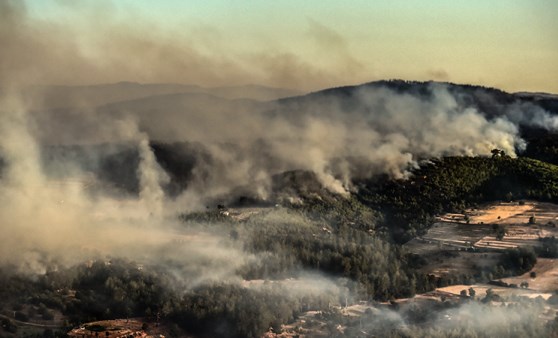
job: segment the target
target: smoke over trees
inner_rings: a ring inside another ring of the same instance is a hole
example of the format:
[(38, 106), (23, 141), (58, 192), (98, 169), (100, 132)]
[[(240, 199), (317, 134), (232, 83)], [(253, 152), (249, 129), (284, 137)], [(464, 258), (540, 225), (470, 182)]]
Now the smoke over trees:
[[(356, 337), (362, 329), (379, 334), (432, 336), (456, 333), (462, 335), (548, 333), (550, 329), (538, 322), (531, 327), (521, 308), (492, 309), (476, 303), (435, 302), (436, 315), (426, 319), (418, 308), (400, 308), (394, 298), (410, 297), (446, 284), (481, 282), (530, 270), (537, 260), (536, 254), (555, 258), (558, 247), (554, 238), (541, 238), (541, 250), (511, 250), (501, 254), (494, 267), (480, 268), (474, 273), (435, 276), (424, 273), (425, 258), (408, 252), (401, 244), (426, 232), (434, 216), (447, 211), (458, 212), (476, 203), (499, 199), (529, 198), (556, 202), (558, 197), (558, 168), (539, 159), (556, 163), (556, 151), (545, 142), (526, 144), (544, 134), (551, 141), (558, 126), (555, 98), (510, 94), (494, 89), (448, 83), (383, 81), (325, 90), (303, 95), (300, 91), (259, 86), (214, 87), (228, 80), (255, 82), (271, 76), (271, 84), (313, 87), (339, 75), (337, 69), (325, 73), (305, 66), (305, 62), (272, 53), (264, 55), (262, 72), (218, 53), (203, 53), (195, 46), (160, 37), (159, 32), (122, 26), (115, 35), (106, 33), (119, 24), (111, 19), (98, 32), (69, 30), (66, 25), (32, 19), (19, 1), (0, 1), (0, 233), (0, 313), (3, 317), (1, 334), (17, 330), (11, 319), (24, 321), (66, 319), (73, 325), (95, 320), (135, 316), (176, 324), (176, 335), (191, 333), (212, 336), (258, 337), (271, 327), (276, 331), (311, 311), (327, 336), (337, 334), (340, 326)], [(204, 85), (118, 83), (109, 85), (55, 86), (74, 77), (93, 83), (100, 79), (150, 79), (150, 71), (172, 80), (179, 69)], [(356, 73), (362, 65), (350, 55), (342, 39), (315, 21), (311, 23), (311, 34), (339, 51), (337, 56), (348, 63), (339, 69)], [(361, 300), (370, 306), (358, 323), (340, 310)], [(473, 319), (474, 327), (444, 323), (444, 315)], [(527, 317), (534, 320), (542, 310), (535, 300)], [(148, 50), (145, 61), (132, 62), (129, 55)], [(502, 324), (492, 328), (485, 318), (505, 318)], [(407, 330), (436, 324), (441, 330)], [(527, 153), (540, 160), (517, 157)]]

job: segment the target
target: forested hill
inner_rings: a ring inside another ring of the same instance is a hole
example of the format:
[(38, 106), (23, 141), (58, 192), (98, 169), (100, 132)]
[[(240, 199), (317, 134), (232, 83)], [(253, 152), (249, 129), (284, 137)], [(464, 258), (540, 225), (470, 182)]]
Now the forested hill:
[(425, 100), (432, 99), (435, 89), (444, 88), (454, 97), (458, 105), (462, 107), (470, 107), (476, 109), (489, 118), (505, 115), (510, 105), (523, 105), (528, 104), (545, 110), (552, 114), (558, 114), (558, 96), (550, 94), (536, 93), (508, 93), (499, 89), (475, 85), (430, 81), (425, 82), (397, 80), (381, 80), (358, 85), (330, 88), (301, 96), (285, 98), (277, 100), (280, 105), (280, 110), (285, 111), (299, 110), (308, 105), (322, 104), (326, 105), (334, 103), (339, 105), (347, 112), (361, 107), (363, 103), (362, 93), (369, 90), (386, 90), (399, 95), (407, 95)]
[(532, 199), (546, 201), (558, 202), (558, 166), (532, 159), (520, 157), (515, 159), (505, 156), (493, 157), (447, 157), (426, 162), (413, 172), (413, 176), (407, 180), (391, 180), (373, 179), (359, 182), (356, 197), (364, 204), (376, 210), (381, 210), (384, 216), (384, 224), (394, 235), (394, 240), (403, 242), (424, 231), (432, 222), (432, 217), (443, 212), (460, 212), (473, 205), (489, 201), (502, 200)]
[(558, 95), (539, 93), (509, 93), (496, 88), (487, 87), (467, 84), (459, 84), (444, 82), (429, 81), (425, 82), (416, 81), (394, 80), (381, 80), (358, 85), (346, 86), (327, 89), (315, 92), (302, 96), (279, 99), (278, 102), (286, 106), (291, 107), (298, 104), (322, 100), (325, 98), (333, 98), (340, 99), (347, 102), (358, 100), (359, 92), (368, 89), (387, 89), (399, 94), (406, 94), (423, 98), (428, 99), (432, 97), (433, 88), (440, 87), (446, 88), (450, 94), (457, 98), (458, 102), (461, 106), (470, 106), (476, 108), (489, 116), (501, 115), (506, 105), (517, 103), (532, 103), (554, 114), (558, 114)]

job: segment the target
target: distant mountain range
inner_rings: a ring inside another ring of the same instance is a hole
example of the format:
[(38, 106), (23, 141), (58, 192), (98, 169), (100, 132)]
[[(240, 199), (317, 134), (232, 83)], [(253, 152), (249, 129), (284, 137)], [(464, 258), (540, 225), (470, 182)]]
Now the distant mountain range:
[(295, 90), (254, 85), (212, 87), (208, 88), (195, 85), (175, 84), (143, 84), (132, 82), (118, 82), (120, 83), (79, 86), (36, 86), (28, 88), (27, 93), (31, 98), (40, 98), (39, 103), (41, 109), (52, 109), (94, 107), (116, 102), (142, 99), (153, 96), (172, 94), (205, 94), (226, 99), (248, 99), (260, 101), (268, 101), (286, 97), (299, 95), (303, 93)]
[[(113, 103), (129, 101), (172, 94), (205, 94), (224, 99), (246, 99), (260, 101), (292, 101), (292, 97), (304, 96), (304, 92), (296, 90), (255, 85), (211, 87), (202, 87), (197, 85), (177, 84), (144, 84), (133, 82), (118, 82), (120, 83), (77, 86), (63, 86), (59, 85), (43, 86), (34, 86), (27, 89), (26, 93), (32, 98), (42, 98), (37, 103), (41, 109), (60, 109), (65, 108), (96, 107)], [(507, 103), (517, 100), (535, 101), (543, 104), (558, 100), (558, 94), (521, 92), (515, 93), (508, 93), (498, 89), (473, 85), (427, 81), (423, 82), (396, 80), (382, 80), (359, 85), (330, 88), (318, 91), (305, 95), (306, 100), (327, 96), (348, 97), (353, 93), (364, 88), (387, 88), (402, 93), (406, 93), (414, 95), (426, 95), (428, 86), (434, 84), (445, 85), (451, 92), (462, 91), (480, 101), (485, 97), (489, 96), (501, 103)]]

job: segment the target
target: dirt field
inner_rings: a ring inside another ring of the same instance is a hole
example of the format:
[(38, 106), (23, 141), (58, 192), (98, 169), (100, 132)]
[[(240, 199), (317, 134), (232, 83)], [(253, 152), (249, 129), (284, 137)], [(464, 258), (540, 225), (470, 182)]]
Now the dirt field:
[[(553, 292), (558, 291), (558, 259), (538, 258), (536, 265), (531, 271), (520, 276), (501, 279), (508, 284), (515, 284), (519, 285), (524, 282), (529, 283), (529, 289), (541, 292)], [(530, 273), (533, 272), (536, 274), (536, 278), (531, 278)]]
[[(475, 247), (479, 248), (500, 249), (510, 248), (529, 245), (534, 246), (540, 245), (538, 238), (543, 237), (558, 236), (558, 230), (556, 226), (558, 223), (558, 205), (549, 203), (531, 202), (527, 202), (520, 204), (516, 202), (511, 203), (501, 203), (478, 210), (474, 210), (468, 211), (471, 224), (474, 223), (494, 224), (506, 227), (506, 234), (502, 240), (497, 240), (494, 234), (487, 235), (475, 243)], [(530, 220), (531, 216), (535, 218), (535, 222), (531, 224)]]
[[(539, 237), (558, 236), (558, 205), (549, 203), (531, 202), (514, 202), (508, 203), (502, 202), (488, 205), (478, 209), (468, 210), (463, 214), (446, 214), (438, 218), (438, 222), (431, 227), (426, 235), (415, 239), (407, 243), (407, 247), (413, 251), (418, 253), (431, 251), (432, 246), (460, 249), (485, 249), (498, 250), (528, 245), (533, 246), (539, 245)], [(494, 226), (501, 226), (506, 229), (504, 237), (499, 241), (496, 237)], [(536, 219), (532, 225), (529, 221), (532, 216)]]
[(469, 290), (469, 288), (473, 288), (476, 292), (475, 297), (478, 298), (485, 298), (487, 289), (491, 289), (493, 293), (503, 297), (509, 297), (513, 295), (534, 298), (541, 296), (545, 300), (549, 298), (553, 293), (542, 293), (535, 290), (529, 289), (516, 288), (504, 287), (499, 287), (494, 285), (486, 284), (475, 284), (473, 285), (454, 285), (446, 287), (435, 289), (439, 292), (443, 292), (458, 296), (462, 290)]
[(98, 337), (121, 338), (134, 337), (157, 338), (165, 338), (164, 326), (156, 326), (155, 323), (147, 323), (141, 319), (116, 319), (112, 320), (108, 320), (86, 323), (74, 329), (66, 334), (70, 337)]
[(130, 335), (137, 337), (147, 337), (147, 333), (142, 328), (143, 323), (136, 320), (129, 320), (120, 319), (116, 320), (108, 320), (88, 323), (72, 330), (68, 334), (69, 337), (96, 337), (100, 336), (112, 338), (128, 337)]
[(503, 203), (493, 204), (487, 207), (476, 210), (468, 210), (467, 213), (470, 218), (470, 223), (482, 223), (486, 224), (493, 223), (509, 222), (509, 220), (531, 213), (536, 207), (537, 202), (525, 202), (524, 204), (520, 204), (517, 202), (501, 202)]

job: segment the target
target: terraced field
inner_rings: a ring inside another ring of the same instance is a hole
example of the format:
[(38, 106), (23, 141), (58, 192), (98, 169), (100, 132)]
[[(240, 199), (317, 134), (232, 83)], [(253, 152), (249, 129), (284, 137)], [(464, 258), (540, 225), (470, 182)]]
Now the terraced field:
[[(463, 273), (474, 271), (478, 267), (489, 266), (497, 261), (498, 253), (505, 249), (528, 246), (541, 246), (539, 238), (544, 237), (558, 236), (558, 205), (548, 203), (525, 201), (527, 202), (502, 202), (489, 204), (477, 209), (471, 209), (459, 214), (446, 214), (438, 217), (437, 221), (424, 236), (418, 237), (404, 245), (409, 251), (424, 256), (431, 263), (423, 269), (436, 275), (440, 275), (452, 272)], [(497, 228), (502, 230), (501, 239), (497, 234)]]

